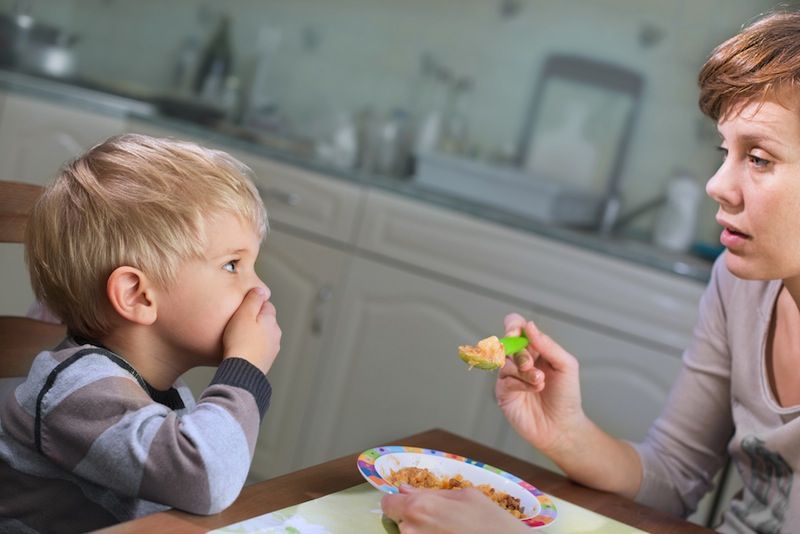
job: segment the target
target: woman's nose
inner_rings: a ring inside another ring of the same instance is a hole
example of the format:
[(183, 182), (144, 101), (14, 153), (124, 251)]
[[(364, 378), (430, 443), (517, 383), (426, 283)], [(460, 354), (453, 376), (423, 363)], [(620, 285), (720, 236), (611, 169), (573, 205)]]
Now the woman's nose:
[(706, 182), (706, 191), (707, 195), (721, 205), (734, 206), (738, 204), (740, 196), (738, 190), (737, 181), (735, 175), (735, 171), (727, 161), (724, 161), (713, 176)]

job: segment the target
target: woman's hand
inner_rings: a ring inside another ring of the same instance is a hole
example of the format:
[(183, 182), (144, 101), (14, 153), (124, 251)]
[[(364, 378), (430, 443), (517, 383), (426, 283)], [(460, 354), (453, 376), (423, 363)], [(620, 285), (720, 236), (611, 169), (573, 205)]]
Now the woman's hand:
[(385, 515), (396, 522), (402, 534), (426, 534), (471, 533), (490, 534), (494, 533), (511, 534), (528, 532), (529, 528), (478, 490), (472, 488), (457, 490), (438, 490), (418, 489), (408, 486), (401, 486), (399, 494), (385, 495), (380, 502)]
[(549, 456), (565, 445), (564, 440), (576, 435), (576, 431), (586, 420), (582, 408), (579, 381), (579, 366), (576, 359), (548, 336), (540, 332), (534, 323), (526, 320), (518, 314), (513, 313), (506, 316), (504, 323), (507, 336), (516, 336), (524, 332), (529, 341), (528, 348), (509, 359), (500, 371), (496, 385), (496, 397), (501, 410), (515, 431), (535, 447)]

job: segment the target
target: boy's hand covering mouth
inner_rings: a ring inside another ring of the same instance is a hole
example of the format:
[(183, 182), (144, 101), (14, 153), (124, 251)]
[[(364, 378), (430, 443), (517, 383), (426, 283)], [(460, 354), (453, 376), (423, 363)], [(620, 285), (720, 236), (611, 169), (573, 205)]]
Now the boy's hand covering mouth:
[(458, 347), (459, 356), (464, 362), (468, 364), (470, 369), (474, 367), (484, 370), (495, 370), (501, 368), (505, 363), (506, 355), (512, 355), (524, 349), (528, 344), (528, 340), (523, 336), (512, 336), (499, 339), (495, 336), (491, 336), (479, 341), (476, 346), (463, 345)]

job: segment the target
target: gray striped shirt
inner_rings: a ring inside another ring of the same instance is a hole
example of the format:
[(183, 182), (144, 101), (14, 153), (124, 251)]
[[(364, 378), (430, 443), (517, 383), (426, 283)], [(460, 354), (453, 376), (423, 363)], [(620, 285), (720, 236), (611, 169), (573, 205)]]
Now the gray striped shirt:
[(54, 350), (38, 354), (26, 380), (9, 395), (0, 409), (0, 531), (22, 531), (73, 532), (93, 529), (173, 507), (197, 514), (214, 514), (234, 502), (246, 480), (261, 421), (269, 403), (271, 388), (264, 374), (243, 358), (225, 359), (196, 404), (189, 389), (180, 383), (167, 391), (157, 391), (145, 382), (129, 364), (113, 352), (91, 345), (80, 345), (69, 339)]

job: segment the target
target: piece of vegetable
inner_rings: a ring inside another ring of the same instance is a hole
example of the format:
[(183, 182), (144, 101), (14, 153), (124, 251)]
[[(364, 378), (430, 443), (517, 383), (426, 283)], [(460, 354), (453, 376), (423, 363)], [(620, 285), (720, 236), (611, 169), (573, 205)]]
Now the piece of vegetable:
[(475, 346), (463, 345), (458, 347), (458, 352), (459, 356), (464, 362), (468, 364), (470, 369), (474, 367), (484, 370), (494, 370), (498, 369), (504, 365), (506, 355), (512, 355), (524, 349), (528, 345), (528, 340), (523, 336), (512, 336), (499, 339), (495, 336), (491, 336), (479, 341)]

